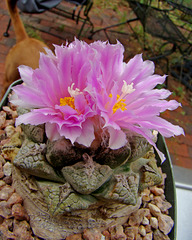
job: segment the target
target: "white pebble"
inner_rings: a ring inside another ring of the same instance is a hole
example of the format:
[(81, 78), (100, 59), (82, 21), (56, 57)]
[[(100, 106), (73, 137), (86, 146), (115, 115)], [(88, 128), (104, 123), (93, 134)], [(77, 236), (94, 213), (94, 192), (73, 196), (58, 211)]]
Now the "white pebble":
[(156, 217), (160, 215), (161, 213), (160, 209), (155, 205), (150, 203), (149, 202), (148, 206), (152, 215)]
[(158, 221), (156, 217), (151, 217), (150, 220), (150, 224), (152, 228), (157, 229), (158, 227)]
[(11, 137), (15, 132), (15, 128), (13, 126), (9, 125), (5, 128), (5, 130), (7, 137)]
[(143, 226), (144, 225), (148, 225), (149, 223), (149, 219), (146, 217), (144, 217), (142, 221)]
[(140, 225), (138, 230), (140, 235), (145, 236), (146, 234), (146, 230), (144, 226), (142, 225)]
[(8, 162), (6, 162), (3, 167), (3, 171), (5, 176), (11, 176), (12, 172), (12, 164)]

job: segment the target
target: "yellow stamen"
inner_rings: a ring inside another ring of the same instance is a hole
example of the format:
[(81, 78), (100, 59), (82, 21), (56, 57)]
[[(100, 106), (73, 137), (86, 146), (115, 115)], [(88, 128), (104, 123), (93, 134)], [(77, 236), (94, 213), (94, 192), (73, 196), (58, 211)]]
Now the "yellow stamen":
[(75, 97), (63, 97), (65, 98), (60, 98), (60, 106), (66, 106), (67, 105), (74, 109), (75, 109), (74, 98)]
[[(118, 100), (120, 97), (120, 95), (117, 95), (117, 102), (114, 104), (113, 109), (113, 113), (114, 113), (119, 109), (121, 109), (123, 111), (127, 110), (125, 101), (127, 100), (123, 99)], [(109, 97), (112, 97), (112, 94), (109, 94)]]

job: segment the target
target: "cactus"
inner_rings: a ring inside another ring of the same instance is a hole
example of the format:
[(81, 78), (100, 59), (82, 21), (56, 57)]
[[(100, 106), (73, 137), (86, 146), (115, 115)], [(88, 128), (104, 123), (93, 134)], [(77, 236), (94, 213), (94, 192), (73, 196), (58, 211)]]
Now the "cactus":
[(13, 161), (14, 166), (13, 177), (14, 184), (16, 189), (24, 199), (25, 206), (30, 218), (30, 223), (35, 234), (40, 237), (47, 239), (61, 239), (73, 233), (81, 232), (86, 228), (95, 228), (105, 229), (112, 225), (125, 223), (131, 213), (139, 208), (141, 204), (141, 193), (145, 188), (161, 183), (162, 177), (160, 172), (156, 164), (155, 155), (152, 147), (142, 136), (131, 134), (127, 135), (128, 143), (123, 147), (116, 150), (112, 150), (105, 146), (101, 146), (86, 148), (77, 144), (72, 145), (70, 141), (64, 138), (56, 141), (51, 141), (45, 138), (38, 141), (38, 137), (39, 129), (41, 129), (41, 136), (45, 136), (43, 126), (35, 126), (28, 128), (23, 125), (22, 128), (23, 132), (20, 138), (22, 145)]

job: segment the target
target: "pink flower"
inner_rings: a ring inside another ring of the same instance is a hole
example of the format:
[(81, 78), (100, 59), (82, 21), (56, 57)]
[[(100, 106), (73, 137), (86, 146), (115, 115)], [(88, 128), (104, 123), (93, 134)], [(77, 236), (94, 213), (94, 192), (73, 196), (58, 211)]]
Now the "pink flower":
[(30, 112), (20, 116), (17, 118), (16, 123), (18, 125), (22, 123), (36, 125), (45, 123), (46, 134), (49, 139), (54, 140), (64, 137), (71, 140), (72, 143), (77, 142), (86, 146), (89, 147), (95, 137), (94, 132), (94, 127), (91, 119), (95, 114), (93, 107), (94, 103), (89, 100), (88, 92), (86, 91), (87, 83), (87, 77), (92, 67), (92, 63), (86, 56), (92, 57), (90, 56), (95, 52), (89, 47), (90, 46), (77, 40), (68, 46), (55, 46), (55, 55), (48, 51), (47, 50), (47, 55), (41, 53), (39, 64), (39, 68), (34, 70), (25, 66), (19, 66), (20, 75), (25, 84), (16, 86), (13, 89), (17, 96), (17, 99), (11, 101), (15, 104), (32, 110)]
[(165, 80), (166, 76), (161, 76), (154, 74), (154, 63), (150, 61), (143, 61), (141, 54), (137, 55), (126, 64), (123, 61), (123, 48), (121, 44), (112, 45), (100, 42), (96, 42), (91, 45), (97, 52), (97, 61), (94, 65), (98, 67), (98, 70), (95, 66), (95, 71), (89, 83), (94, 88), (90, 91), (97, 104), (98, 113), (100, 116), (103, 132), (107, 131), (110, 136), (109, 141), (109, 147), (113, 149), (117, 149), (125, 145), (127, 141), (126, 134), (128, 132), (138, 133), (148, 140), (149, 143), (155, 147), (162, 161), (164, 160), (164, 156), (157, 148), (153, 140), (154, 139), (153, 130), (155, 130), (165, 137), (171, 137), (175, 135), (185, 134), (181, 127), (173, 125), (159, 116), (162, 111), (169, 110), (174, 110), (181, 104), (174, 100), (168, 101), (164, 100), (172, 93), (169, 91), (164, 89), (160, 90), (153, 88), (158, 84), (162, 84)]
[(16, 121), (17, 125), (22, 123), (35, 125), (45, 123), (47, 137), (52, 140), (56, 140), (63, 136), (68, 139), (70, 139), (72, 143), (77, 142), (89, 147), (95, 138), (99, 133), (104, 142), (104, 136), (109, 135), (108, 147), (112, 149), (117, 149), (125, 145), (127, 141), (126, 134), (128, 132), (140, 134), (148, 140), (156, 149), (163, 161), (163, 154), (157, 149), (153, 139), (154, 137), (152, 131), (156, 130), (164, 136), (169, 137), (176, 135), (184, 134), (183, 129), (178, 126), (173, 125), (160, 117), (160, 113), (168, 109), (173, 110), (177, 108), (180, 104), (174, 100), (168, 101), (164, 100), (171, 94), (168, 90), (158, 90), (153, 88), (158, 84), (162, 84), (165, 80), (166, 76), (161, 76), (154, 74), (154, 64), (150, 61), (143, 61), (141, 55), (137, 55), (127, 63), (123, 62), (123, 57), (124, 47), (118, 42), (114, 45), (104, 42), (98, 41), (89, 45), (76, 39), (75, 41), (70, 44), (65, 46), (55, 46), (55, 55), (48, 51), (47, 55), (41, 54), (38, 69), (33, 70), (25, 66), (20, 66), (19, 70), (24, 84), (13, 88), (17, 96), (12, 102), (23, 107), (31, 109), (30, 112), (19, 117)]

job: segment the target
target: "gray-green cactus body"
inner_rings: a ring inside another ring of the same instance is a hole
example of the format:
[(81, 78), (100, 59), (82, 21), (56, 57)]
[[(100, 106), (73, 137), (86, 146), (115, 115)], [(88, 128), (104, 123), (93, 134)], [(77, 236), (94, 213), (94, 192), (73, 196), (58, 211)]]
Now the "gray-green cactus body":
[[(87, 148), (71, 144), (70, 141), (63, 138), (59, 140), (51, 142), (45, 138), (44, 129), (42, 126), (34, 126), (29, 129), (23, 126), (23, 130), (25, 138), (19, 151), (14, 159), (13, 163), (17, 169), (17, 174), (12, 173), (16, 188), (26, 201), (27, 210), (30, 216), (35, 231), (39, 237), (45, 237), (45, 235), (40, 227), (48, 231), (50, 227), (54, 228), (56, 231), (60, 231), (61, 239), (72, 233), (71, 227), (73, 221), (75, 232), (80, 232), (89, 226), (103, 228), (115, 223), (118, 216), (118, 222), (125, 222), (130, 213), (134, 211), (140, 207), (141, 201), (140, 191), (147, 187), (158, 184), (162, 181), (162, 177), (157, 167), (152, 149), (145, 139), (138, 135), (129, 137), (126, 146), (117, 150), (101, 147), (94, 149)], [(31, 134), (38, 134), (40, 127), (41, 137), (39, 141), (37, 136), (29, 137)], [(34, 183), (35, 189), (31, 190), (26, 182)], [(39, 225), (39, 221), (43, 221), (43, 225)], [(66, 227), (61, 228), (62, 222)], [(23, 173), (27, 180), (24, 181)]]
[(62, 173), (64, 177), (78, 193), (85, 194), (90, 194), (96, 190), (100, 187), (107, 181), (112, 177), (113, 171), (109, 166), (105, 165), (101, 165), (95, 162), (94, 162), (92, 158), (86, 154), (85, 156), (84, 154), (84, 160), (83, 162), (79, 162), (71, 166), (67, 166), (62, 168)]

